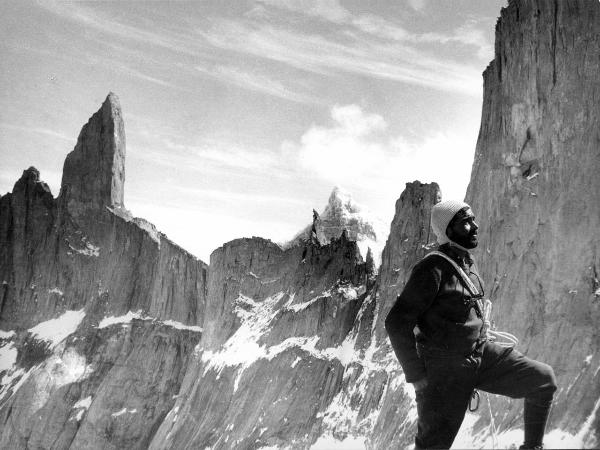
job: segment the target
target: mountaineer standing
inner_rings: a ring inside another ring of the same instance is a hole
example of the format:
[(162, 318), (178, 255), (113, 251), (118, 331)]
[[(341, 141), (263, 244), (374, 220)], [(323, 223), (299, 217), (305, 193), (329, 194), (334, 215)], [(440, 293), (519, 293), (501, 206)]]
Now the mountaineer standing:
[(484, 320), (484, 287), (469, 252), (478, 245), (477, 226), (472, 209), (464, 202), (450, 200), (433, 205), (430, 222), (440, 244), (438, 251), (430, 253), (415, 265), (405, 286), (386, 319), (385, 326), (395, 353), (401, 363), (407, 382), (413, 384), (416, 394), (418, 425), (414, 448), (450, 448), (459, 429), (475, 389), (516, 398), (524, 398), (524, 443), (520, 448), (541, 450), (545, 427), (556, 386), (555, 377), (551, 366), (528, 358), (512, 348), (493, 343), (488, 338), (488, 322)]

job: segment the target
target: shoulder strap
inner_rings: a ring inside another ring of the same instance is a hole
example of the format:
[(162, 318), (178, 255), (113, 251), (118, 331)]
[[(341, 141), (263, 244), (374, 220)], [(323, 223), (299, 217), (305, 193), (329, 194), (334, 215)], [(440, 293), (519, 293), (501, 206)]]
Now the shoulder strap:
[(442, 252), (438, 251), (433, 251), (425, 255), (423, 259), (427, 258), (431, 256), (439, 256), (443, 258), (449, 262), (454, 268), (465, 285), (470, 292), (472, 296), (478, 296), (479, 292), (474, 284), (462, 268), (453, 260), (447, 255)]

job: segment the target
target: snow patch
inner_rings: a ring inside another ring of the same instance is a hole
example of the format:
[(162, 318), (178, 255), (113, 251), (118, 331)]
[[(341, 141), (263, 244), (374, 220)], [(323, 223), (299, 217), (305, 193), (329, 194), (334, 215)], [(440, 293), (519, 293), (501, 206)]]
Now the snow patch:
[(73, 405), (73, 409), (77, 409), (76, 415), (72, 418), (79, 423), (83, 417), (85, 413), (89, 408), (91, 404), (91, 400), (92, 400), (91, 396), (89, 396), (84, 399), (80, 400), (76, 403)]
[[(204, 374), (212, 369), (219, 373), (226, 367), (237, 367), (237, 374), (234, 384), (234, 392), (239, 386), (239, 382), (245, 370), (260, 359), (271, 359), (288, 350), (295, 349), (306, 352), (318, 359), (339, 360), (342, 365), (346, 365), (352, 360), (354, 341), (345, 340), (340, 346), (316, 349), (320, 336), (304, 337), (290, 337), (279, 343), (270, 347), (257, 344), (261, 336), (268, 331), (271, 323), (285, 294), (280, 292), (259, 303), (241, 294), (235, 301), (234, 311), (243, 322), (240, 326), (219, 351), (203, 351), (201, 361), (205, 363)], [(289, 306), (289, 301), (284, 307), (291, 308), (298, 305)]]
[(590, 364), (593, 356), (592, 354), (591, 354), (587, 356), (584, 361), (586, 365), (587, 364)]
[(59, 295), (62, 296), (64, 295), (63, 291), (56, 287), (53, 288), (48, 290), (48, 293), (54, 293)]
[(15, 331), (14, 330), (6, 331), (0, 330), (0, 339), (9, 339), (16, 335)]
[(136, 413), (137, 413), (137, 409), (132, 409), (130, 410), (126, 408), (124, 408), (119, 411), (111, 414), (112, 417), (118, 417), (127, 413), (131, 414)]
[(81, 249), (76, 248), (71, 245), (70, 243), (68, 244), (70, 249), (75, 252), (86, 256), (93, 257), (99, 257), (100, 251), (100, 247), (94, 245), (88, 241), (84, 240), (85, 247)]
[(172, 320), (166, 320), (162, 321), (158, 321), (160, 322), (164, 325), (166, 325), (175, 328), (175, 329), (192, 331), (197, 332), (201, 332), (204, 330), (199, 326), (194, 326), (186, 325), (180, 322)]
[(0, 347), (0, 372), (5, 371), (9, 371), (15, 367), (18, 352), (12, 341), (6, 345)]
[(353, 438), (355, 437), (348, 437), (343, 440), (339, 440), (331, 436), (322, 436), (309, 448), (312, 450), (362, 450), (366, 449), (366, 439), (363, 437)]
[(85, 379), (93, 371), (92, 367), (86, 364), (86, 359), (84, 355), (79, 354), (75, 348), (69, 347), (61, 352), (57, 349), (42, 365), (35, 369), (30, 377), (30, 381), (34, 385), (30, 388), (36, 393), (28, 407), (32, 414), (46, 404), (51, 395), (58, 389), (63, 386), (69, 384)]
[(92, 398), (93, 397), (89, 396), (85, 398), (80, 400), (73, 405), (73, 409), (82, 408), (88, 409), (91, 406)]
[(356, 300), (358, 297), (357, 290), (351, 286), (340, 286), (337, 291), (338, 293), (343, 295), (345, 299), (350, 300)]
[(42, 340), (49, 341), (52, 349), (68, 336), (76, 331), (85, 316), (84, 308), (78, 311), (70, 310), (67, 311), (57, 318), (42, 322), (28, 330), (31, 334)]
[[(7, 394), (9, 390), (12, 386), (12, 394), (16, 393), (28, 378), (33, 369), (31, 369), (27, 372), (23, 369), (17, 369), (12, 372), (10, 371), (4, 375), (0, 387), (0, 401), (2, 401)], [(13, 387), (12, 385), (15, 379), (19, 379), (18, 380)]]
[(139, 310), (136, 312), (129, 311), (127, 314), (120, 316), (112, 316), (103, 318), (98, 325), (98, 329), (106, 328), (107, 327), (118, 324), (129, 324), (134, 319), (142, 319), (142, 312), (143, 311)]
[(328, 290), (313, 298), (305, 302), (293, 304), (286, 305), (286, 308), (296, 313), (301, 311), (307, 308), (316, 302), (321, 299), (330, 298), (332, 293)]
[(142, 309), (135, 312), (129, 311), (124, 315), (120, 316), (112, 316), (103, 318), (96, 327), (100, 329), (119, 324), (126, 325), (130, 324), (133, 319), (136, 319), (155, 322), (164, 325), (180, 330), (186, 330), (196, 332), (202, 332), (203, 328), (196, 326), (186, 325), (180, 322), (172, 320), (160, 320), (156, 318), (142, 314)]

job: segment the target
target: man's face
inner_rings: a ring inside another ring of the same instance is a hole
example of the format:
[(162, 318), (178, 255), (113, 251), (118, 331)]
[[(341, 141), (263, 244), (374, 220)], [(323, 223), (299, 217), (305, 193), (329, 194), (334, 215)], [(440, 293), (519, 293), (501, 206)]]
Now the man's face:
[(478, 244), (478, 236), (477, 231), (479, 227), (475, 221), (475, 216), (470, 208), (465, 208), (456, 213), (456, 214), (450, 222), (446, 230), (447, 236), (454, 242), (468, 249), (474, 249)]

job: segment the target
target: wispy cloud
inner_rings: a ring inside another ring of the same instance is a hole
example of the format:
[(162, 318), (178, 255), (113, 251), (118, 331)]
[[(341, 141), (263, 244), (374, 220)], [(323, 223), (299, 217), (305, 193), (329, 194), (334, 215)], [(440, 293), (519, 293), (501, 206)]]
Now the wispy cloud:
[(474, 95), (480, 95), (481, 76), (478, 70), (468, 65), (427, 55), (409, 46), (396, 43), (376, 41), (364, 36), (351, 36), (349, 42), (334, 41), (315, 34), (307, 34), (267, 25), (256, 26), (224, 19), (215, 19), (209, 28), (197, 29), (198, 35), (217, 48), (233, 51), (287, 64), (297, 69), (308, 71), (322, 75), (339, 76), (341, 72), (388, 79), (440, 89), (461, 92)]
[[(434, 33), (422, 34), (410, 33), (400, 24), (372, 14), (353, 14), (335, 0), (322, 1), (308, 0), (299, 2), (267, 0), (257, 3), (262, 9), (270, 8), (269, 12), (285, 10), (309, 16), (336, 25), (328, 34), (306, 33), (281, 13), (272, 21), (259, 15), (243, 16), (233, 19), (215, 15), (178, 21), (178, 27), (168, 26), (151, 20), (128, 23), (102, 13), (92, 6), (78, 4), (42, 3), (52, 12), (102, 34), (135, 43), (138, 50), (154, 47), (174, 53), (192, 56), (187, 69), (195, 70), (239, 87), (296, 102), (309, 103), (315, 99), (294, 86), (290, 76), (277, 80), (265, 75), (268, 69), (259, 73), (238, 70), (241, 64), (231, 66), (231, 59), (244, 55), (285, 64), (296, 69), (327, 77), (337, 77), (348, 74), (380, 78), (455, 92), (478, 95), (482, 92), (480, 70), (467, 63), (459, 63), (445, 56), (436, 55), (414, 46), (420, 43), (438, 43), (453, 42), (476, 47), (479, 54), (489, 52), (489, 45), (481, 43), (481, 34), (472, 23), (447, 36)], [(132, 75), (160, 85), (173, 87), (172, 83), (154, 75), (130, 69)], [(215, 49), (239, 54), (215, 53)]]
[(256, 4), (263, 5), (267, 5), (278, 8), (318, 18), (322, 20), (334, 23), (343, 23), (351, 18), (350, 12), (340, 4), (339, 0), (258, 0)]
[(153, 165), (174, 170), (180, 173), (185, 172), (199, 176), (205, 177), (209, 176), (242, 179), (252, 179), (285, 178), (290, 175), (289, 161), (282, 159), (279, 152), (261, 148), (246, 147), (235, 143), (207, 138), (200, 139), (186, 136), (192, 143), (184, 142), (180, 136), (170, 130), (156, 129), (145, 123), (140, 123), (133, 127), (137, 136), (136, 141), (144, 143), (142, 151), (133, 150), (128, 153), (131, 158), (144, 161)]
[(283, 99), (299, 103), (318, 104), (323, 102), (321, 98), (307, 94), (302, 94), (285, 86), (283, 82), (261, 73), (251, 73), (239, 67), (227, 66), (221, 65), (211, 68), (197, 66), (196, 70), (215, 79), (233, 84), (239, 87), (253, 91), (263, 93)]
[(285, 204), (287, 205), (291, 204), (302, 205), (306, 203), (305, 201), (287, 196), (269, 194), (263, 194), (255, 192), (244, 192), (220, 189), (212, 189), (192, 188), (181, 186), (175, 186), (174, 189), (178, 192), (196, 199), (210, 199), (220, 201), (252, 202), (267, 203), (271, 205)]
[(89, 30), (94, 30), (108, 35), (117, 36), (124, 39), (137, 42), (146, 45), (152, 45), (178, 53), (194, 55), (198, 54), (198, 49), (188, 37), (160, 27), (160, 23), (153, 23), (149, 28), (153, 31), (133, 24), (124, 23), (101, 13), (97, 10), (81, 3), (66, 3), (54, 1), (39, 2), (40, 6), (61, 17), (75, 22)]
[(59, 132), (45, 128), (39, 127), (31, 127), (19, 125), (12, 124), (4, 122), (0, 122), (0, 127), (2, 128), (16, 130), (22, 132), (39, 134), (55, 138), (72, 143), (74, 143), (74, 138)]
[(493, 54), (493, 43), (489, 41), (483, 29), (479, 26), (475, 20), (470, 20), (458, 28), (451, 34), (427, 33), (419, 35), (416, 39), (417, 42), (449, 44), (448, 43), (454, 44), (458, 43), (471, 46), (477, 49), (478, 58), (490, 58)]

